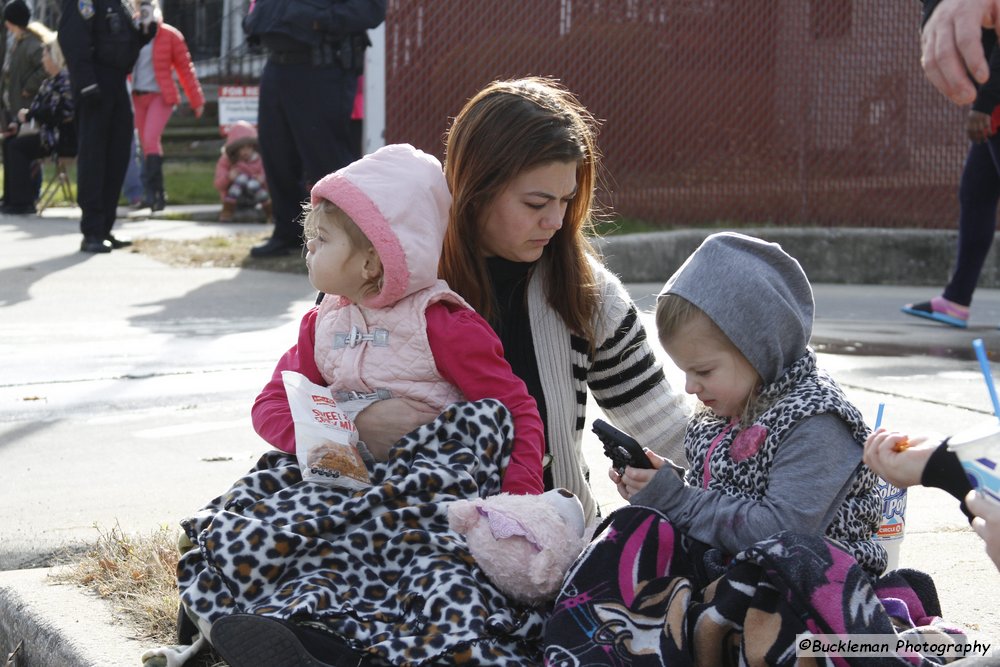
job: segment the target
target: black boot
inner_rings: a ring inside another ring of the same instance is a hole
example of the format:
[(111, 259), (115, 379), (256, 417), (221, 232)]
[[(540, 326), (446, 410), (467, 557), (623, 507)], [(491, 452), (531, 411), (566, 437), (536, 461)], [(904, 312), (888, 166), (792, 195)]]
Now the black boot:
[(153, 212), (163, 210), (165, 206), (165, 196), (162, 166), (163, 166), (163, 155), (150, 154), (145, 157), (142, 178), (144, 190), (144, 204), (149, 206)]
[(143, 189), (142, 199), (140, 203), (140, 208), (151, 208), (153, 200), (153, 188), (151, 182), (151, 173), (153, 168), (151, 164), (151, 158), (155, 156), (146, 156), (143, 160), (143, 164), (141, 172), (141, 181)]

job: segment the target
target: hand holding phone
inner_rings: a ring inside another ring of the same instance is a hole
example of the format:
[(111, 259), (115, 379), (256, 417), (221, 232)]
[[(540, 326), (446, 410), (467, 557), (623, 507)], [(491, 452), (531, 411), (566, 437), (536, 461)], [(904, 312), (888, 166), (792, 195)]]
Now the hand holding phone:
[(605, 455), (611, 459), (614, 469), (621, 474), (626, 466), (649, 469), (654, 468), (642, 447), (635, 439), (601, 419), (596, 419), (593, 425), (592, 430), (599, 438), (603, 444)]

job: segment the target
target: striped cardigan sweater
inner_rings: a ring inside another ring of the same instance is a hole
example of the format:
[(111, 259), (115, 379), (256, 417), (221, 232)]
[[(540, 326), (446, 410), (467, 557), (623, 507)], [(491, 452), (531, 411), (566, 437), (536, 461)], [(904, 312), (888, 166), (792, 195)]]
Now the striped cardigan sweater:
[(527, 288), (531, 331), (547, 414), (547, 427), (554, 485), (571, 491), (581, 499), (589, 524), (596, 516), (596, 504), (587, 481), (588, 472), (582, 449), (583, 430), (588, 424), (586, 413), (588, 389), (611, 422), (637, 439), (641, 444), (681, 465), (687, 464), (683, 449), (683, 439), (689, 413), (685, 400), (670, 387), (650, 345), (635, 306), (619, 279), (594, 258), (592, 264), (600, 295), (595, 324), (597, 352), (591, 357), (587, 341), (571, 333), (557, 313), (549, 305), (544, 295), (545, 265), (539, 262)]

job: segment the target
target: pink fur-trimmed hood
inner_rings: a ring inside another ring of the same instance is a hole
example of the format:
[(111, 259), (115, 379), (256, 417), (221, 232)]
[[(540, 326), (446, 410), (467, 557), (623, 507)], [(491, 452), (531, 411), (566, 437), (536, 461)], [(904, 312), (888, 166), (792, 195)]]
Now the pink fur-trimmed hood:
[(435, 284), (451, 198), (440, 162), (434, 157), (407, 144), (385, 146), (355, 162), (321, 179), (311, 190), (312, 206), (325, 199), (337, 205), (352, 219), (371, 241), (379, 255), (384, 268), (384, 281), (381, 293), (366, 300), (364, 306), (374, 308), (390, 306), (403, 297)]

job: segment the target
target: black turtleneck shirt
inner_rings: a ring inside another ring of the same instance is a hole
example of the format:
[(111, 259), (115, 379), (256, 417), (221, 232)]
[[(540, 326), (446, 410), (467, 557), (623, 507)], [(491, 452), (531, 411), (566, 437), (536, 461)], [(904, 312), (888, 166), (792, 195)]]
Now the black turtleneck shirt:
[[(486, 261), (496, 305), (495, 321), (490, 323), (502, 342), (505, 357), (515, 374), (525, 382), (528, 392), (536, 401), (548, 443), (546, 409), (530, 326), (526, 290), (535, 263), (514, 262), (498, 257), (489, 257)], [(547, 466), (544, 472), (545, 489), (552, 488), (551, 473)]]

